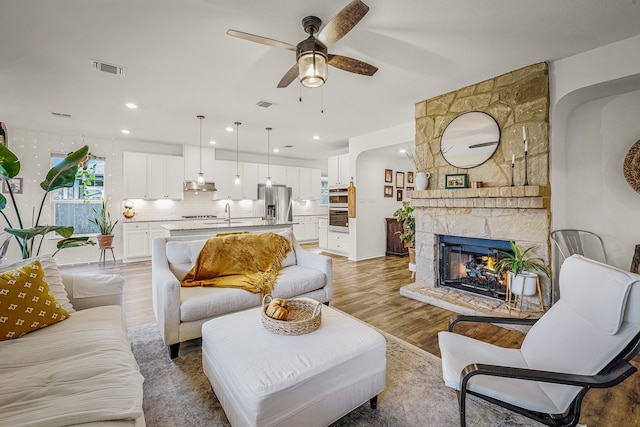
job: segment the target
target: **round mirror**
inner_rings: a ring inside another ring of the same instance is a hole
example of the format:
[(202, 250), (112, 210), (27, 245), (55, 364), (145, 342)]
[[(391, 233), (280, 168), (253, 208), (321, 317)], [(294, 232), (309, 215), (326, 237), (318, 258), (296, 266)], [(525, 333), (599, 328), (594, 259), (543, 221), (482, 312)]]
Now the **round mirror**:
[(441, 138), (441, 152), (446, 161), (455, 167), (467, 169), (480, 165), (492, 157), (498, 147), (500, 139), (500, 130), (498, 124), (492, 116), (482, 112), (467, 112), (453, 119), (446, 128)]

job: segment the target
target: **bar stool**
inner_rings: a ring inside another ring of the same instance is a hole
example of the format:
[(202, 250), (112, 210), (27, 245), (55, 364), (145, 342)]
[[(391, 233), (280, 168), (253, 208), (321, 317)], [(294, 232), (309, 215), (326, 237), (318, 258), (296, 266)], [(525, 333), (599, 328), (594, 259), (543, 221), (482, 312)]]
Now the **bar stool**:
[(110, 250), (112, 255), (114, 265), (115, 263), (116, 265), (116, 260), (115, 255), (113, 249), (115, 248), (111, 246), (109, 247), (100, 248), (101, 251), (99, 260), (99, 264), (107, 265), (106, 264), (107, 251)]

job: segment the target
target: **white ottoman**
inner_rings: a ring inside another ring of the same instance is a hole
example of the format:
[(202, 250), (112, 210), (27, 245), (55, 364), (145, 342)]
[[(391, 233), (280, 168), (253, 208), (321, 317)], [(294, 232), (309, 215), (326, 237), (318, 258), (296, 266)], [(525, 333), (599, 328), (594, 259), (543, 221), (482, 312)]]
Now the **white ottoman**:
[(370, 399), (373, 408), (377, 396), (386, 386), (386, 342), (383, 336), (367, 325), (327, 306), (322, 306), (322, 325), (312, 333), (295, 336), (284, 336), (271, 333), (262, 326), (260, 308), (235, 313), (210, 320), (202, 326), (202, 354), (204, 371), (230, 422), (234, 427), (245, 426), (327, 426)]

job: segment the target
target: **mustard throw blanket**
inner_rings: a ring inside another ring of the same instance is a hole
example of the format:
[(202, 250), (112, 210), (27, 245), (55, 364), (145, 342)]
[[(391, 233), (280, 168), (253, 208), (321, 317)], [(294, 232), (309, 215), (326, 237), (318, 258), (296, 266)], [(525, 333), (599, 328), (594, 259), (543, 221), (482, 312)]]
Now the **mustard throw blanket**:
[(287, 253), (292, 249), (288, 240), (283, 236), (273, 233), (254, 234), (250, 233), (240, 233), (214, 236), (206, 241), (193, 267), (182, 280), (181, 285), (186, 287), (199, 286), (230, 287), (238, 288), (263, 295), (270, 294), (273, 289), (283, 261)]

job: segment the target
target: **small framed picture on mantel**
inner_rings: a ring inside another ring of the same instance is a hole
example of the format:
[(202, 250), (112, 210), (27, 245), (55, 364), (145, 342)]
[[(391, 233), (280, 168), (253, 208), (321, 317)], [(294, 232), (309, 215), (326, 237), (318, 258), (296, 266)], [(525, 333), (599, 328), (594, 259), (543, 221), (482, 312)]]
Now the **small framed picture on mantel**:
[(467, 188), (468, 184), (468, 174), (445, 174), (445, 188), (450, 189)]

